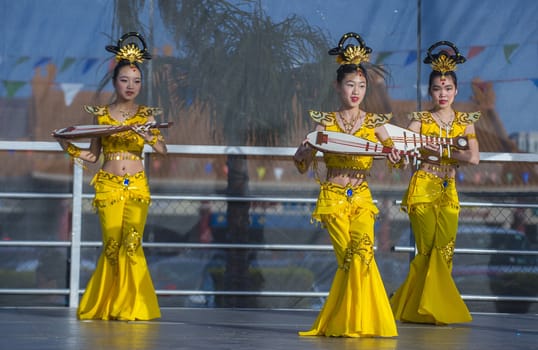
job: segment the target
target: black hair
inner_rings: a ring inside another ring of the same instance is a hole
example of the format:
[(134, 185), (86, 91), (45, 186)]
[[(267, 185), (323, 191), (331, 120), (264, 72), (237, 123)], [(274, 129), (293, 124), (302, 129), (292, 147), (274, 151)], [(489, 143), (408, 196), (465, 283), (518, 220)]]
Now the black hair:
[(353, 73), (355, 73), (360, 70), (365, 77), (367, 82), (368, 82), (368, 76), (365, 69), (360, 65), (352, 64), (344, 64), (339, 66), (337, 70), (337, 77), (336, 79), (338, 83), (341, 83), (345, 77), (346, 74)]
[(450, 76), (452, 79), (456, 88), (457, 88), (458, 84), (457, 77), (456, 73), (454, 71), (450, 71), (443, 73), (439, 71), (433, 70), (431, 71), (429, 78), (429, 82), (428, 89), (430, 90), (432, 86), (433, 82), (433, 80), (437, 77), (446, 76)]
[(370, 63), (366, 61), (359, 64), (341, 64), (337, 70), (336, 82), (341, 83), (345, 77), (346, 74), (353, 73), (360, 71), (364, 76), (368, 85), (371, 83), (371, 79), (376, 77), (373, 76), (380, 76), (387, 84), (387, 79), (390, 79), (390, 74), (385, 68), (380, 65)]

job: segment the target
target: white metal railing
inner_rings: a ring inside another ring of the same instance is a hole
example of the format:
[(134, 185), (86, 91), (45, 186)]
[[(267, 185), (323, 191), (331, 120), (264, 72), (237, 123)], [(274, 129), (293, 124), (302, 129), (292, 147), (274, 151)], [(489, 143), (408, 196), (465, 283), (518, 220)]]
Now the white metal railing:
[[(82, 199), (92, 197), (92, 195), (83, 193), (83, 172), (81, 167), (74, 163), (73, 168), (73, 185), (71, 194), (41, 193), (0, 192), (0, 198), (48, 198), (53, 199), (72, 198), (73, 202), (71, 229), (71, 240), (67, 242), (24, 241), (10, 241), (0, 242), (0, 246), (53, 246), (70, 247), (70, 266), (69, 289), (0, 289), (0, 294), (69, 294), (69, 306), (74, 307), (78, 306), (79, 295), (82, 291), (79, 286), (80, 270), (81, 247), (92, 246), (100, 246), (101, 242), (81, 242), (82, 222)], [(296, 148), (285, 147), (215, 146), (191, 145), (168, 145), (168, 154), (187, 155), (212, 155), (219, 156), (232, 155), (286, 157), (292, 157)], [(227, 244), (159, 243), (144, 243), (144, 247), (167, 247), (206, 249), (241, 249), (329, 251), (333, 248), (329, 245), (293, 245), (271, 244)], [(250, 201), (290, 203), (315, 203), (316, 198), (252, 197), (206, 196), (172, 196), (155, 195), (151, 197), (156, 200), (245, 201)], [(327, 296), (322, 292), (280, 292), (262, 291), (258, 292), (242, 291), (171, 291), (157, 290), (159, 295), (245, 295), (268, 296), (293, 296), (312, 297)], [(0, 141), (0, 151), (31, 151), (60, 152), (62, 148), (55, 142), (32, 142)], [(538, 154), (520, 153), (499, 153), (481, 152), (481, 162), (523, 162), (538, 163)], [(538, 254), (536, 251), (475, 250), (456, 249), (456, 253), (503, 254), (507, 253), (516, 254)], [(470, 300), (508, 300), (538, 302), (538, 298), (485, 296), (463, 296)], [(515, 206), (511, 204), (479, 203), (461, 203), (462, 206), (482, 207), (487, 206)], [(414, 247), (395, 247), (395, 251), (414, 252)], [(144, 153), (153, 153), (152, 149), (146, 145)], [(83, 147), (88, 147), (86, 143), (79, 143)]]

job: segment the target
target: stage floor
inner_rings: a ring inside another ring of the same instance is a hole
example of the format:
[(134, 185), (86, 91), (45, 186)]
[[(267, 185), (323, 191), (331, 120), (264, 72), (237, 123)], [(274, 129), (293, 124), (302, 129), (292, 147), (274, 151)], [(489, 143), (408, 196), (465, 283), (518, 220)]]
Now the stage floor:
[(439, 327), (435, 326), (398, 323), (399, 336), (395, 338), (345, 338), (299, 337), (296, 331), (308, 329), (318, 312), (313, 311), (232, 309), (190, 309), (162, 308), (162, 318), (156, 321), (142, 322), (98, 321), (78, 321), (75, 316), (75, 310), (66, 308), (0, 308), (0, 341), (3, 349), (38, 349), (43, 350), (82, 349), (181, 349), (242, 350), (247, 349), (264, 350), (325, 349), (329, 350), (368, 349), (410, 349), (417, 350), (474, 349), (501, 350), (538, 349), (538, 314), (473, 314), (473, 323)]

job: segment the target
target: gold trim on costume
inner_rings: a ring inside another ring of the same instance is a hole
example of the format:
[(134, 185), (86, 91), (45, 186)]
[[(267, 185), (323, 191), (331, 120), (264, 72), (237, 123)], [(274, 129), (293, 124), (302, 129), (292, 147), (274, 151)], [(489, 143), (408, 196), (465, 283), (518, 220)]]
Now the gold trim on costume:
[(78, 158), (79, 157), (81, 153), (81, 149), (71, 143), (69, 143), (66, 149), (66, 153), (72, 157), (74, 158)]
[(354, 178), (362, 180), (364, 180), (367, 176), (371, 175), (369, 173), (369, 169), (356, 169), (342, 168), (338, 168), (330, 167), (332, 168), (327, 168), (327, 172), (326, 177), (328, 178), (332, 178), (337, 176), (341, 176), (345, 177)]
[[(141, 116), (146, 118), (151, 116), (155, 117), (161, 115), (163, 112), (162, 108), (158, 107), (152, 107), (143, 105), (139, 105), (136, 115)], [(87, 105), (83, 106), (84, 111), (96, 117), (103, 116), (108, 114), (108, 106), (106, 105), (95, 106)]]
[[(464, 112), (454, 111), (455, 115), (454, 123), (456, 123), (464, 126), (469, 125), (476, 123), (479, 119), (481, 115), (481, 111), (471, 112)], [(434, 124), (435, 122), (432, 115), (431, 111), (421, 111), (417, 112), (413, 112), (409, 115), (411, 120), (419, 121), (426, 124)]]
[(313, 121), (314, 120), (317, 123), (326, 126), (330, 126), (334, 125), (336, 120), (335, 113), (333, 112), (324, 112), (312, 110), (309, 110), (309, 115)]
[(144, 158), (140, 156), (126, 152), (116, 152), (114, 153), (105, 153), (104, 156), (104, 161), (121, 160), (141, 160)]
[[(441, 247), (438, 246), (436, 247), (447, 264), (449, 266), (451, 265), (453, 261), (453, 257), (455, 253), (455, 240), (451, 239), (445, 246)], [(419, 254), (428, 257), (432, 256), (431, 255), (431, 249), (429, 252), (421, 251), (418, 252)]]
[[(455, 176), (455, 173), (457, 166), (458, 168), (457, 164), (437, 164), (421, 163), (419, 169), (435, 175), (438, 177), (443, 178), (451, 178)], [(444, 175), (445, 176), (440, 176), (440, 175)]]
[(83, 107), (84, 111), (97, 117), (98, 116), (102, 116), (107, 114), (107, 106), (96, 106), (84, 105)]
[(477, 111), (475, 112), (464, 112), (456, 113), (457, 116), (458, 114), (458, 122), (462, 124), (463, 125), (468, 125), (473, 124), (477, 122), (481, 115), (481, 111)]
[(118, 262), (119, 246), (119, 244), (115, 239), (111, 238), (106, 242), (104, 252), (105, 250), (105, 255), (110, 263), (111, 265), (116, 266)]
[(392, 117), (392, 113), (386, 113), (382, 114), (374, 113), (367, 113), (364, 122), (364, 126), (370, 128), (375, 128), (383, 125), (387, 123)]
[[(375, 128), (383, 125), (387, 123), (392, 117), (392, 113), (387, 113), (379, 114), (375, 113), (367, 112), (363, 122), (363, 126), (369, 128)], [(310, 110), (309, 113), (310, 118), (317, 123), (326, 126), (332, 126), (336, 124), (336, 116), (335, 112), (324, 112), (320, 111)]]
[(452, 264), (453, 258), (455, 251), (455, 241), (456, 240), (452, 239), (443, 247), (438, 247), (444, 259), (449, 266)]
[[(123, 243), (126, 249), (127, 253), (127, 255), (132, 259), (135, 254), (137, 249), (140, 247), (141, 243), (141, 236), (139, 232), (133, 227), (132, 226), (125, 238)], [(135, 264), (137, 263), (133, 260), (131, 260), (132, 263)]]
[(373, 244), (370, 238), (367, 234), (363, 234), (359, 240), (351, 240), (347, 249), (346, 247), (343, 263), (341, 268), (345, 271), (349, 271), (354, 255), (358, 255), (365, 265), (366, 264), (368, 267), (373, 258)]

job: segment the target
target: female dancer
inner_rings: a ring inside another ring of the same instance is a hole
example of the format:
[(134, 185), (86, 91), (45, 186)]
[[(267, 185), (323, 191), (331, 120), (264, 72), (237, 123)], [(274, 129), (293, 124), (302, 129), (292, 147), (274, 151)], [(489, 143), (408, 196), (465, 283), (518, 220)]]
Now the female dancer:
[[(160, 113), (159, 109), (136, 104), (135, 100), (141, 90), (142, 78), (139, 63), (152, 57), (147, 52), (144, 40), (139, 34), (130, 32), (123, 36), (118, 42), (118, 46), (107, 46), (107, 50), (116, 54), (117, 64), (113, 72), (112, 80), (116, 95), (116, 99), (112, 104), (104, 106), (85, 106), (85, 110), (94, 116), (96, 125), (130, 125), (131, 130), (91, 139), (89, 149), (81, 149), (63, 139), (58, 138), (60, 145), (71, 156), (85, 161), (96, 162), (103, 151), (104, 163), (92, 181), (95, 187), (94, 205), (98, 211), (102, 232), (103, 249), (94, 272), (81, 299), (77, 314), (79, 319), (123, 320), (147, 320), (160, 317), (160, 310), (141, 244), (150, 201), (150, 194), (142, 160), (143, 144), (150, 144), (157, 153), (165, 154), (167, 150), (164, 140), (157, 128), (150, 128), (148, 123), (155, 122), (154, 117)], [(138, 38), (143, 43), (143, 50), (133, 43), (123, 44), (130, 37)]]
[[(389, 301), (374, 258), (373, 246), (374, 240), (374, 223), (378, 210), (373, 201), (366, 179), (373, 162), (372, 156), (354, 155), (324, 152), (324, 160), (327, 170), (326, 180), (320, 183), (320, 192), (313, 218), (324, 225), (330, 236), (338, 266), (328, 297), (311, 330), (298, 333), (303, 336), (368, 337), (377, 336), (388, 337), (397, 336), (395, 321), (391, 311)], [(365, 46), (361, 37), (354, 33), (347, 33), (342, 38), (337, 47), (328, 52), (332, 55), (337, 55), (337, 61), (340, 65), (337, 71), (336, 90), (340, 98), (341, 107), (334, 113), (310, 112), (311, 117), (318, 123), (316, 129), (345, 133), (376, 142), (380, 140), (387, 145), (393, 145), (383, 125), (391, 116), (365, 112), (359, 107), (366, 94), (370, 73), (379, 68), (367, 62), (372, 49)], [(316, 152), (304, 141), (299, 147), (294, 158), (296, 165), (300, 172), (305, 173)], [(359, 46), (350, 45), (343, 47), (344, 42), (350, 38), (354, 38), (359, 42)], [(393, 163), (400, 161), (400, 156), (395, 152), (388, 156)]]
[[(431, 46), (424, 61), (431, 64), (433, 69), (429, 79), (429, 92), (434, 106), (431, 110), (413, 113), (409, 129), (429, 136), (451, 137), (466, 136), (469, 142), (469, 149), (461, 151), (433, 144), (428, 144), (420, 150), (424, 159), (428, 159), (428, 155), (440, 156), (440, 163), (422, 161), (410, 181), (408, 190), (403, 199), (402, 208), (408, 212), (413, 233), (415, 237), (418, 253), (411, 263), (407, 278), (390, 300), (396, 319), (407, 322), (442, 324), (469, 322), (472, 318), (457, 289), (451, 275), (452, 265), (460, 207), (455, 182), (456, 169), (459, 163), (479, 164), (479, 149), (473, 124), (478, 120), (480, 112), (464, 113), (455, 111), (452, 107), (457, 91), (456, 65), (466, 61), (451, 42), (442, 41)], [(431, 51), (440, 46), (448, 46), (452, 48), (453, 54), (443, 50), (436, 54)]]

